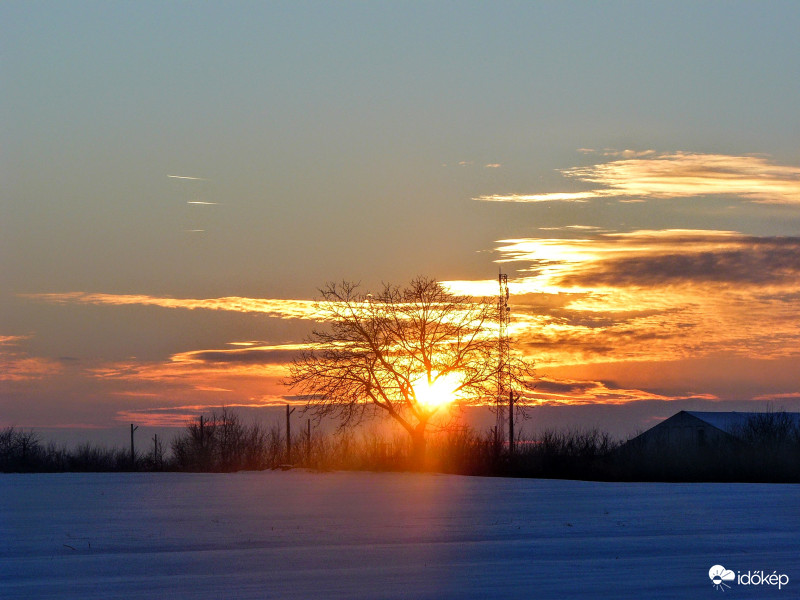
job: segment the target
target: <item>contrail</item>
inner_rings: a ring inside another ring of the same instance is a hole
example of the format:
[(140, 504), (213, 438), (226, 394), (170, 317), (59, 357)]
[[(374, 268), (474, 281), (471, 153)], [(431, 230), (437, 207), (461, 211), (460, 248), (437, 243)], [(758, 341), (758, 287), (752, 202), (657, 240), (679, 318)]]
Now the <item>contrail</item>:
[(172, 178), (182, 179), (189, 180), (205, 181), (209, 181), (208, 179), (196, 177), (189, 176), (167, 175), (167, 177)]
[(220, 204), (216, 202), (196, 201), (187, 201), (187, 204), (204, 205), (218, 205)]
[(203, 229), (187, 229), (183, 231), (186, 232), (191, 232), (189, 233), (198, 232), (205, 232), (205, 230)]

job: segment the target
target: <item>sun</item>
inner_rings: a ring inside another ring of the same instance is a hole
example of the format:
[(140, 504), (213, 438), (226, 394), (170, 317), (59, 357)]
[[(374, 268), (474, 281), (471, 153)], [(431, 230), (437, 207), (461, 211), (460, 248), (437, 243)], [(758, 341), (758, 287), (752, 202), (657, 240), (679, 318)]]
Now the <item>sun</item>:
[(423, 374), (412, 382), (413, 391), (417, 401), (419, 404), (429, 409), (436, 409), (451, 404), (455, 399), (457, 391), (463, 382), (463, 378), (457, 373), (448, 373), (441, 375), (434, 371), (430, 373), (432, 382), (429, 385), (427, 375)]

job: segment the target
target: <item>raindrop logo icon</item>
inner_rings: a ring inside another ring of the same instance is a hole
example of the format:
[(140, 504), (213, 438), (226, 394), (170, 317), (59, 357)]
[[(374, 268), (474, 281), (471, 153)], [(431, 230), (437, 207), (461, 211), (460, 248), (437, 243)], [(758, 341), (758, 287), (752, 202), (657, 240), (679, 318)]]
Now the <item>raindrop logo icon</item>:
[(721, 591), (732, 588), (726, 582), (735, 581), (735, 575), (733, 571), (725, 569), (722, 565), (713, 565), (709, 571), (709, 577), (714, 588)]

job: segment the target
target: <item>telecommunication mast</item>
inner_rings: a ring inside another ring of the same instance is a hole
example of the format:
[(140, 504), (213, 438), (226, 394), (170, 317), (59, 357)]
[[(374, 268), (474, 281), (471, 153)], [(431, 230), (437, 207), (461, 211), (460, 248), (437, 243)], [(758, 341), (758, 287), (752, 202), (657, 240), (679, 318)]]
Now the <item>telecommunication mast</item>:
[(499, 361), (497, 379), (496, 431), (497, 441), (501, 444), (506, 440), (506, 410), (508, 410), (508, 429), (509, 451), (513, 453), (514, 439), (514, 428), (513, 391), (511, 387), (511, 380), (509, 370), (509, 342), (508, 331), (510, 320), (508, 276), (500, 272), (498, 279), (499, 285), (498, 308), (498, 357)]

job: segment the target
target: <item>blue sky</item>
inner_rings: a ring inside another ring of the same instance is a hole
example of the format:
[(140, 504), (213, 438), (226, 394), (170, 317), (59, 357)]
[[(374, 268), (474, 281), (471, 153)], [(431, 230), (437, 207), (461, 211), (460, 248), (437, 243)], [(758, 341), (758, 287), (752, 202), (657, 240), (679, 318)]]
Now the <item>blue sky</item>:
[[(797, 185), (800, 160), (800, 7), (794, 2), (193, 3), (9, 2), (0, 5), (0, 123), (2, 191), (0, 195), (0, 330), (6, 375), (0, 386), (1, 421), (25, 426), (69, 424), (109, 426), (133, 411), (228, 402), (254, 405), (278, 397), (273, 381), (234, 386), (234, 372), (212, 399), (188, 374), (183, 384), (106, 376), (123, 362), (154, 369), (185, 353), (248, 340), (270, 345), (299, 343), (309, 323), (232, 310), (165, 308), (118, 297), (206, 299), (228, 297), (305, 300), (327, 280), (359, 280), (370, 286), (426, 274), (447, 282), (491, 280), (515, 242), (517, 262), (504, 263), (516, 285), (520, 315), (532, 315), (519, 336), (531, 355), (549, 354), (537, 330), (567, 326), (581, 353), (539, 360), (556, 389), (621, 390), (626, 402), (688, 403), (749, 401), (773, 395), (792, 403), (800, 390), (790, 377), (778, 387), (760, 380), (752, 364), (736, 395), (719, 383), (734, 360), (788, 361), (779, 372), (793, 368), (799, 336), (782, 311), (794, 297), (800, 244), (774, 240), (797, 235), (800, 215)], [(622, 327), (606, 276), (621, 262), (601, 263), (593, 253), (632, 240), (638, 273), (649, 273), (647, 288), (624, 288), (632, 310), (653, 294), (674, 299), (660, 318), (640, 314)], [(693, 230), (691, 237), (661, 234), (664, 252), (681, 253), (695, 277), (678, 299), (674, 281), (652, 276), (666, 265), (663, 258), (643, 254), (642, 235), (622, 238), (617, 234)], [(671, 372), (682, 360), (714, 361), (716, 375), (684, 385), (629, 375), (646, 362), (648, 372)], [(664, 337), (681, 323), (696, 335), (647, 355), (619, 332), (626, 327)], [(733, 296), (730, 282), (745, 280), (742, 264), (771, 273), (772, 296)], [(573, 303), (546, 315), (535, 307), (574, 291), (577, 280), (596, 284), (593, 307)], [(544, 248), (563, 253), (549, 260), (580, 270), (560, 283), (540, 278)], [(479, 198), (583, 193), (606, 190), (582, 201), (488, 202)], [(724, 327), (747, 330), (734, 340), (708, 342), (710, 313)], [(599, 348), (600, 337), (616, 349), (603, 365), (584, 348)], [(700, 288), (715, 302), (699, 307), (684, 300)], [(779, 331), (782, 342), (767, 353), (763, 331)], [(744, 326), (741, 304), (760, 317), (752, 331)], [(711, 287), (700, 264), (725, 271)], [(657, 190), (640, 184), (668, 170)], [(540, 250), (528, 256), (517, 251), (524, 239)], [(720, 232), (731, 232), (722, 245), (707, 241)], [(607, 319), (586, 328), (587, 313)], [(93, 301), (65, 293), (108, 295)], [(579, 243), (582, 263), (567, 258)], [(531, 300), (550, 285), (550, 297)], [(563, 338), (544, 336), (561, 348)]]

